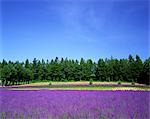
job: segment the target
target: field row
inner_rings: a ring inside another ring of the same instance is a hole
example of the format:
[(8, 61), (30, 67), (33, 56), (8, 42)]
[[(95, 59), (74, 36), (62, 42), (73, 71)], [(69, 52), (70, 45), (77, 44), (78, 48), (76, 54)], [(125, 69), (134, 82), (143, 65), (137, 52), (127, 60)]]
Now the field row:
[(1, 90), (0, 93), (1, 94), (0, 103), (2, 104), (0, 107), (0, 118), (5, 119), (148, 119), (149, 117), (149, 107), (148, 105), (149, 99), (148, 97), (150, 93), (149, 91), (86, 91), (56, 90), (39, 90), (23, 91)]

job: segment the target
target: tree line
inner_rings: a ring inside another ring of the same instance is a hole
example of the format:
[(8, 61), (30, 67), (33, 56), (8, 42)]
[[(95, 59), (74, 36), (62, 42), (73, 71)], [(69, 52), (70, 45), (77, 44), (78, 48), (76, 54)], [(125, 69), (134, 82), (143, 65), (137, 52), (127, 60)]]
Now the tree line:
[(117, 58), (104, 59), (100, 58), (97, 63), (91, 60), (92, 59), (84, 60), (82, 57), (80, 60), (76, 60), (65, 58), (66, 59), (62, 58), (60, 60), (57, 56), (55, 59), (45, 61), (44, 59), (38, 61), (35, 57), (31, 63), (27, 58), (25, 62), (21, 62), (17, 61), (16, 62), (8, 61), (4, 60), (0, 62), (0, 76), (1, 84), (4, 86), (21, 84), (28, 83), (35, 81), (88, 81), (92, 78), (93, 81), (114, 81), (131, 82), (140, 83), (149, 85), (150, 71), (150, 57), (143, 62), (142, 62), (141, 58), (137, 55), (134, 59), (132, 55), (129, 55), (129, 57), (125, 59), (115, 59)]

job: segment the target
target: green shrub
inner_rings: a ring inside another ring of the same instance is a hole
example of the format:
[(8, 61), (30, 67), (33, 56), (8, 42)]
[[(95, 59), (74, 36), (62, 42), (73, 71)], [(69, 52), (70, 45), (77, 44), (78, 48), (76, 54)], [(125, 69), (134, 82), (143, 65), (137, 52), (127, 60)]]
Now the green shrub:
[(66, 80), (65, 78), (63, 82), (68, 82), (67, 78)]
[(49, 86), (53, 84), (51, 83), (50, 81)]
[(130, 84), (135, 85), (135, 82), (134, 81)]
[(90, 79), (89, 84), (90, 85), (94, 84), (93, 83), (93, 79)]
[(121, 81), (118, 81), (118, 85), (121, 85)]

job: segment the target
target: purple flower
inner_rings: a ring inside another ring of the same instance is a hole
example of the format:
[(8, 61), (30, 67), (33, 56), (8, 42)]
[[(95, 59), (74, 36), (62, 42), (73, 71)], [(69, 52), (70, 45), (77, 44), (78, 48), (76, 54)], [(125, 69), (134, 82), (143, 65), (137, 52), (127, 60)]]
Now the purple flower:
[(64, 118), (71, 119), (77, 119), (84, 118), (88, 119), (109, 118), (113, 119), (120, 118), (125, 118), (148, 119), (149, 117), (149, 96), (150, 92), (148, 91), (87, 91), (65, 90), (32, 90), (28, 91), (22, 90), (18, 91), (6, 90), (0, 90), (0, 118), (12, 119), (19, 118), (28, 118), (45, 119), (49, 118), (60, 119)]

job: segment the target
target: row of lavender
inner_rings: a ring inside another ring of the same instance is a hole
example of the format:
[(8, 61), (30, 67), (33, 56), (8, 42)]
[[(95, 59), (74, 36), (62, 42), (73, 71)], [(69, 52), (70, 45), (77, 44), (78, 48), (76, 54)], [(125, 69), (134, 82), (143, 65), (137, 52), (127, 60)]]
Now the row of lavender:
[(23, 91), (0, 90), (0, 118), (9, 119), (17, 119), (15, 118), (24, 119), (78, 119), (99, 119), (103, 118), (110, 119), (114, 119), (118, 118), (125, 119), (135, 119), (148, 119), (149, 117), (149, 96), (150, 92), (148, 91), (73, 91), (47, 90), (41, 90)]

